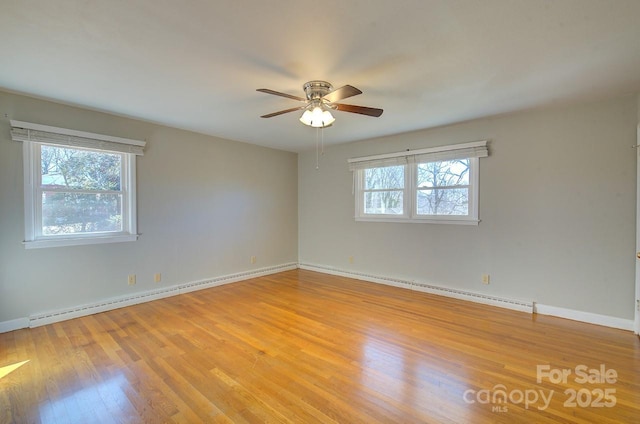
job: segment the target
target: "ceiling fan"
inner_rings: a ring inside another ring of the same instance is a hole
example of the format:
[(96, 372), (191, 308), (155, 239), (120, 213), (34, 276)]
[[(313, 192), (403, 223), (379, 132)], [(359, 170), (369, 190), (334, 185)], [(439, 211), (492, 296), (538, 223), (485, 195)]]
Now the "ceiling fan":
[(307, 97), (305, 98), (264, 88), (257, 89), (257, 91), (296, 100), (305, 103), (298, 107), (283, 110), (261, 116), (263, 118), (269, 118), (291, 112), (305, 110), (300, 120), (303, 124), (318, 128), (323, 128), (332, 125), (335, 120), (330, 111), (335, 110), (377, 117), (382, 115), (383, 109), (374, 108), (338, 103), (338, 101), (361, 94), (363, 92), (349, 84), (334, 90), (332, 85), (326, 81), (315, 80), (307, 82), (303, 85), (303, 89)]

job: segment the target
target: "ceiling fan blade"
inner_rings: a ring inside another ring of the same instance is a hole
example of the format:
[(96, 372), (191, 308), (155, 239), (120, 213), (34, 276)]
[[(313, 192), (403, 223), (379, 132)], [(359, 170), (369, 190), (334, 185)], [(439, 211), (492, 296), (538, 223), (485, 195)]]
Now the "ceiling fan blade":
[(346, 85), (339, 88), (323, 96), (323, 99), (331, 103), (347, 98), (352, 97), (356, 95), (362, 94), (362, 91), (350, 85)]
[(308, 106), (305, 105), (303, 106), (297, 107), (284, 110), (283, 110), (276, 112), (261, 116), (261, 118), (269, 118), (288, 113), (304, 109)]
[(337, 110), (342, 111), (361, 114), (370, 116), (377, 117), (381, 116), (383, 112), (383, 109), (373, 108), (353, 105), (343, 104), (337, 103), (332, 105), (335, 106)]
[(255, 90), (257, 91), (265, 93), (279, 96), (289, 98), (295, 100), (306, 102), (307, 99), (285, 93), (275, 91), (270, 89), (263, 88)]

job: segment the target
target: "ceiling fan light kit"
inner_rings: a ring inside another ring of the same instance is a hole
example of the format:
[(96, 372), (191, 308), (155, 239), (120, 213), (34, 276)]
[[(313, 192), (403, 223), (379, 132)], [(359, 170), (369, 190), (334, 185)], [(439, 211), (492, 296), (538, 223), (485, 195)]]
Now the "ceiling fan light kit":
[(299, 101), (305, 103), (305, 105), (276, 112), (261, 116), (263, 118), (269, 118), (294, 111), (305, 110), (299, 120), (304, 124), (316, 128), (323, 128), (331, 126), (336, 121), (330, 111), (336, 110), (378, 117), (383, 113), (382, 109), (336, 103), (339, 101), (346, 98), (361, 94), (360, 90), (350, 85), (346, 85), (335, 90), (331, 84), (325, 81), (315, 80), (305, 83), (303, 86), (306, 98), (296, 96), (279, 92), (269, 89), (256, 89), (258, 91)]
[(308, 126), (316, 128), (324, 128), (332, 125), (335, 119), (328, 110), (323, 110), (321, 106), (314, 106), (312, 110), (307, 109), (300, 118), (300, 122)]

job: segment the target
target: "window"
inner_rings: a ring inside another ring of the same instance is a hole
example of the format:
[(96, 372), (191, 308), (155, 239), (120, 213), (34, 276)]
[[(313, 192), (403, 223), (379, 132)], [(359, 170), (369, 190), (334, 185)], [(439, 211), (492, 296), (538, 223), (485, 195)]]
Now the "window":
[(360, 158), (349, 159), (350, 169), (355, 172), (356, 220), (367, 221), (417, 222), (478, 224), (478, 186), (479, 158), (488, 156), (486, 141), (470, 143)]
[(136, 227), (135, 165), (136, 155), (142, 154), (144, 142), (81, 132), (15, 121), (11, 121), (13, 140), (23, 141), (25, 184), (25, 247), (32, 248), (130, 241), (137, 240)]
[(469, 216), (469, 189), (469, 173), (472, 159), (463, 159), (420, 163), (416, 164), (416, 216)]
[(383, 167), (364, 169), (363, 174), (364, 214), (386, 215), (403, 215), (404, 211), (404, 200), (405, 170), (404, 166), (388, 166)]

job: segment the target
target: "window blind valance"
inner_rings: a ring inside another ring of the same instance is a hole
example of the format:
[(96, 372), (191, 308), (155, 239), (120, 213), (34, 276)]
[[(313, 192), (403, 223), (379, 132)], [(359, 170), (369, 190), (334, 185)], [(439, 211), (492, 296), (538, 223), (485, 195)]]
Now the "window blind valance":
[(488, 157), (487, 140), (481, 141), (422, 149), (363, 157), (348, 159), (349, 166), (349, 170), (354, 171), (360, 169), (398, 165), (414, 162), (431, 162), (445, 160), (451, 160), (467, 158)]
[(11, 136), (13, 141), (26, 141), (38, 143), (43, 143), (60, 146), (65, 146), (94, 149), (98, 150), (124, 153), (128, 153), (142, 156), (146, 141), (135, 140), (74, 130), (18, 121), (11, 120)]

